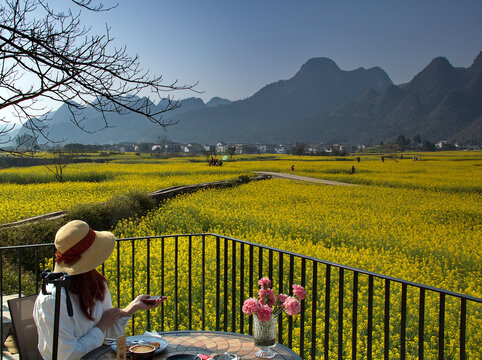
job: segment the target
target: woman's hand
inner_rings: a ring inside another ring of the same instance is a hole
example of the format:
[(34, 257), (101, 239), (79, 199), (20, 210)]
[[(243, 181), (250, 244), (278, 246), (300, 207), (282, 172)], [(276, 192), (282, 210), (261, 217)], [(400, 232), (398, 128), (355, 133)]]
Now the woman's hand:
[(123, 316), (123, 311), (120, 309), (116, 307), (116, 308), (109, 309), (104, 312), (100, 320), (96, 325), (96, 327), (97, 327), (105, 333), (106, 330), (111, 326), (120, 318)]
[(145, 303), (142, 299), (149, 298), (150, 296), (145, 294), (137, 296), (126, 308), (125, 308), (121, 311), (125, 314), (122, 316), (132, 316), (136, 311), (141, 310), (151, 310), (156, 308), (160, 305), (162, 301), (165, 301), (162, 299), (156, 299), (155, 303), (149, 304)]

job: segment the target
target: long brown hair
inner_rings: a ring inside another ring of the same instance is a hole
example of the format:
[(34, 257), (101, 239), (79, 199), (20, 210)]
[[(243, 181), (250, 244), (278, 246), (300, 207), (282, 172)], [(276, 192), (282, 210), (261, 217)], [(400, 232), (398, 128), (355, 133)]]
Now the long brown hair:
[(106, 290), (106, 279), (96, 270), (94, 269), (86, 273), (71, 276), (71, 282), (69, 288), (69, 292), (78, 296), (81, 309), (87, 318), (92, 321), (94, 320), (92, 316), (93, 311), (96, 301), (103, 301)]

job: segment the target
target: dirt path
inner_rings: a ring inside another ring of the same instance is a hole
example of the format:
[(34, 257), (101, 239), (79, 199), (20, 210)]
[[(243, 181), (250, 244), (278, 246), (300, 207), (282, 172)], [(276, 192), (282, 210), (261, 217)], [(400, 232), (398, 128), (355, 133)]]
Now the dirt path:
[(356, 184), (355, 184), (340, 182), (321, 179), (303, 176), (292, 174), (286, 173), (270, 172), (260, 171), (256, 171), (257, 174), (262, 175), (266, 175), (274, 177), (287, 179), (294, 180), (305, 181), (309, 182), (320, 183), (328, 185), (343, 186), (360, 186)]

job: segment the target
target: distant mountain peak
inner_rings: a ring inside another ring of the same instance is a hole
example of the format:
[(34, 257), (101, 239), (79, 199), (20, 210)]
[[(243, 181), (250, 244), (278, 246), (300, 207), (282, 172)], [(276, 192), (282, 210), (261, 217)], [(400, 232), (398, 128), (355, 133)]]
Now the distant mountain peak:
[(231, 103), (231, 101), (230, 100), (218, 97), (212, 97), (206, 104), (206, 106), (211, 107), (222, 105), (225, 105)]
[[(456, 68), (444, 57), (435, 58), (407, 84), (395, 86), (382, 68), (378, 67), (341, 70), (333, 60), (323, 57), (310, 59), (300, 67), (295, 76), (266, 85), (249, 98), (232, 102), (215, 96), (205, 104), (202, 99), (193, 97), (177, 100), (180, 107), (165, 113), (165, 119), (178, 124), (168, 128), (170, 139), (174, 141), (212, 144), (220, 141), (238, 143), (278, 143), (298, 141), (316, 143), (321, 140), (351, 143), (377, 143), (381, 140), (391, 139), (400, 134), (411, 137), (417, 134), (431, 140), (457, 138), (466, 139), (481, 138), (482, 120), (481, 94), (482, 90), (482, 51), (476, 58), (470, 68)], [(67, 139), (71, 142), (92, 143), (106, 143), (158, 141), (159, 128), (135, 114), (124, 115), (108, 114), (108, 120), (113, 126), (101, 132), (85, 133), (69, 122), (69, 110), (65, 104), (51, 114), (50, 136), (54, 139)], [(86, 118), (85, 124), (88, 129), (96, 130), (98, 124), (103, 125), (102, 115), (87, 105), (83, 112)], [(169, 103), (169, 99), (162, 99), (153, 110), (163, 110)], [(139, 99), (152, 107), (150, 99)]]
[(424, 95), (431, 93), (436, 87), (443, 92), (450, 88), (456, 88), (462, 84), (461, 74), (455, 69), (445, 57), (436, 57), (422, 71), (417, 74), (407, 86), (411, 90)]
[[(386, 76), (388, 78), (389, 78), (388, 74), (381, 68), (377, 66), (370, 68), (367, 71), (367, 72), (372, 73), (381, 74), (379, 75)], [(360, 68), (364, 70), (366, 69), (362, 68)], [(391, 83), (391, 80), (390, 81)]]
[(449, 73), (457, 73), (456, 69), (452, 65), (445, 57), (436, 57), (418, 74), (413, 78), (415, 79), (418, 77), (424, 77), (424, 78), (436, 76), (445, 76)]
[(318, 58), (314, 58), (310, 59), (303, 65), (301, 67), (296, 76), (309, 75), (316, 73), (321, 73), (328, 72), (330, 73), (340, 71), (340, 69), (336, 63), (332, 60), (328, 58), (324, 57), (320, 57)]
[(141, 104), (145, 104), (147, 106), (152, 107), (150, 106), (155, 106), (155, 104), (149, 99), (151, 98), (145, 97), (144, 97), (139, 100), (140, 102), (141, 100)]
[(430, 66), (428, 67), (436, 65), (439, 66), (452, 66), (446, 57), (440, 56), (439, 57), (435, 57), (430, 63), (428, 66)]

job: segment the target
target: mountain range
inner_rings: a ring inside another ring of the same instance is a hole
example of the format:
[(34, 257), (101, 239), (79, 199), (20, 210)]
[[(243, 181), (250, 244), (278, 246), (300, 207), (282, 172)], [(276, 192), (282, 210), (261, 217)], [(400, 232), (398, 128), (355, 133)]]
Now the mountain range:
[[(411, 138), (417, 135), (432, 141), (444, 140), (464, 142), (479, 141), (482, 137), (482, 51), (469, 68), (456, 68), (444, 57), (435, 58), (407, 84), (395, 85), (383, 69), (376, 67), (368, 69), (363, 68), (347, 71), (340, 69), (335, 62), (327, 58), (314, 58), (307, 61), (292, 78), (267, 85), (246, 99), (234, 101), (216, 97), (205, 103), (199, 98), (188, 98), (180, 101), (181, 107), (165, 113), (164, 120), (177, 122), (166, 131), (137, 115), (107, 114), (107, 120), (112, 127), (96, 132), (85, 132), (75, 127), (69, 120), (70, 115), (66, 104), (50, 115), (49, 136), (55, 139), (63, 139), (67, 143), (117, 143), (125, 141), (142, 142), (157, 142), (160, 136), (165, 136), (172, 141), (213, 144), (221, 141), (228, 143), (293, 143), (297, 142), (320, 143), (377, 143), (381, 141), (392, 141), (401, 134)], [(100, 115), (88, 106), (84, 112), (84, 126), (91, 131), (99, 129), (104, 122)], [(163, 99), (157, 104), (149, 103), (153, 110), (165, 106), (167, 100)]]

